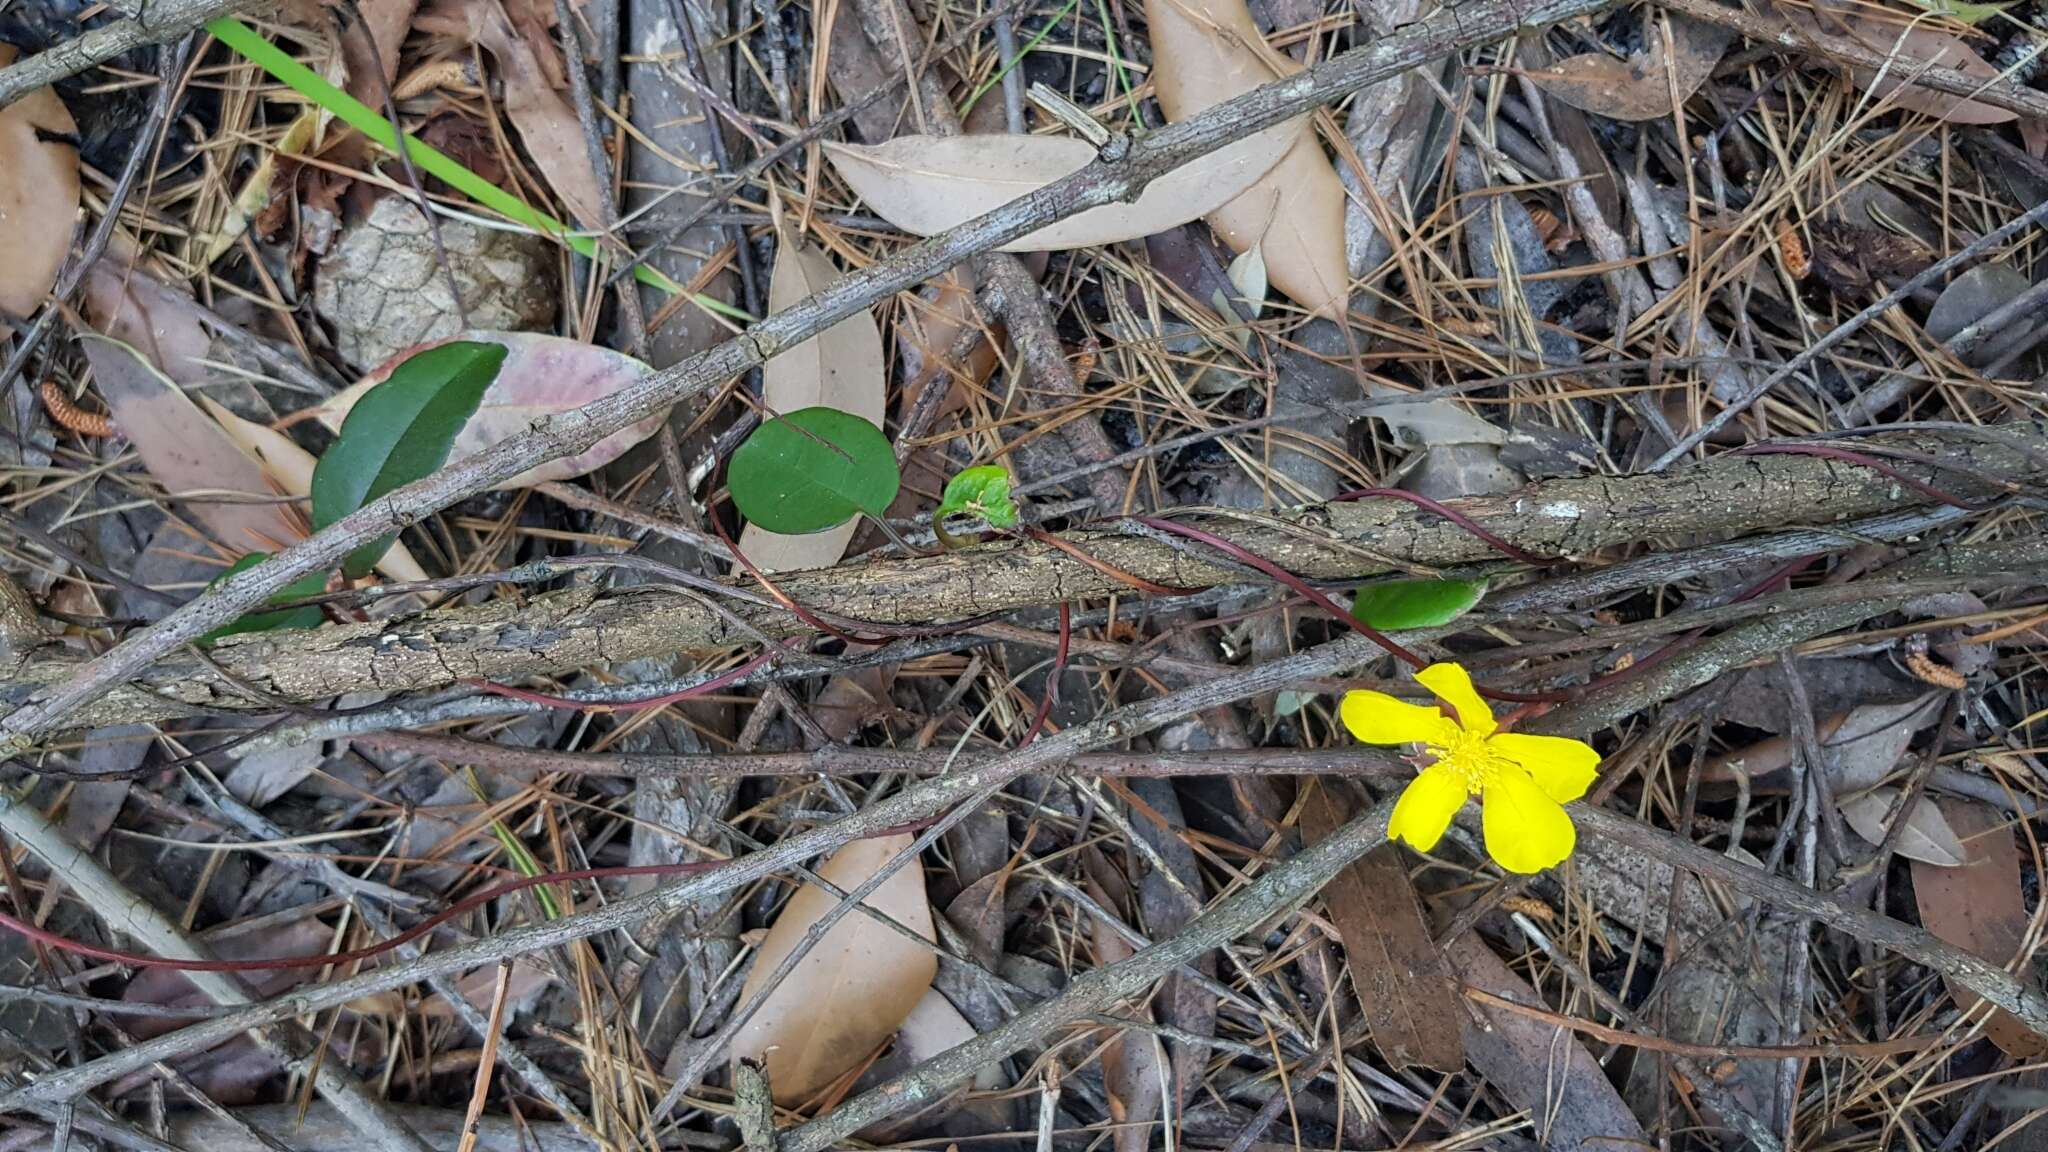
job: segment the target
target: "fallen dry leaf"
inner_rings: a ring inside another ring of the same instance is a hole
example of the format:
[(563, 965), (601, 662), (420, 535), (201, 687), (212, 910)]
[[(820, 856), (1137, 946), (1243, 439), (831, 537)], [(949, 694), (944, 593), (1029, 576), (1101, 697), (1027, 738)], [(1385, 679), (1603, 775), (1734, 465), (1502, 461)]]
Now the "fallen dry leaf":
[[(1270, 283), (1309, 311), (1324, 312), (1343, 309), (1349, 294), (1343, 185), (1318, 141), (1311, 123), (1296, 126), (1289, 150), (1263, 179), (1215, 210), (1202, 215), (1235, 252), (1262, 248)], [(1159, 102), (1169, 121), (1179, 121), (1273, 79), (1293, 75), (1301, 66), (1268, 47), (1242, 0), (1146, 0), (1154, 62), (1152, 78)]]
[[(899, 1030), (928, 990), (937, 971), (936, 954), (855, 909), (835, 923), (783, 981), (769, 992), (762, 1006), (734, 1038), (732, 1056), (762, 1061), (776, 1101), (788, 1107), (799, 1105), (861, 1063)], [(747, 1002), (815, 924), (839, 902), (820, 888), (806, 884), (789, 900), (761, 943), (740, 999)], [(936, 939), (921, 864), (914, 859), (897, 868), (863, 903), (931, 941)], [(843, 890), (852, 890), (912, 845), (913, 837), (903, 834), (855, 841), (838, 850), (817, 869), (820, 876)]]
[[(1827, 758), (1831, 781), (1845, 793), (1877, 785), (1892, 771), (1918, 731), (1935, 722), (1941, 713), (1938, 693), (1900, 702), (1863, 705), (1821, 720), (1815, 734)], [(1755, 783), (1788, 768), (1800, 757), (1795, 739), (1782, 734), (1711, 759), (1701, 779), (1708, 783), (1730, 783), (1744, 773)]]
[[(529, 431), (534, 421), (552, 414), (573, 410), (629, 386), (651, 370), (640, 361), (609, 349), (543, 333), (505, 332), (462, 332), (449, 339), (503, 344), (508, 356), (475, 413), (456, 438), (449, 455), (451, 462), (489, 449), (500, 442)], [(547, 463), (507, 481), (501, 488), (515, 488), (580, 476), (611, 461), (658, 430), (663, 417), (657, 414), (611, 435), (576, 455)], [(356, 401), (409, 355), (446, 341), (438, 341), (413, 348), (372, 371), (363, 380), (326, 401), (315, 414), (324, 426), (337, 432)]]
[[(1165, 1054), (1156, 1036), (1147, 1030), (1123, 1029), (1108, 1041), (1100, 1056), (1110, 1120), (1117, 1126), (1114, 1146), (1118, 1152), (1143, 1152), (1151, 1146), (1151, 1124), (1158, 1116), (1164, 1100)], [(1135, 952), (1129, 942), (1102, 920), (1091, 921), (1095, 965), (1103, 968), (1129, 958)], [(1114, 912), (1123, 902), (1110, 896), (1101, 885), (1090, 879), (1086, 886), (1095, 903)], [(1150, 1020), (1150, 1010), (1140, 1007), (1133, 1009), (1141, 1019)]]
[[(1006, 135), (950, 136), (905, 135), (875, 146), (824, 144), (836, 170), (875, 212), (907, 232), (922, 236), (934, 235), (978, 217), (1087, 166), (1097, 155), (1095, 147), (1076, 138)], [(1256, 185), (1292, 147), (1300, 122), (1290, 122), (1247, 137), (1150, 182), (1135, 202), (1097, 206), (1002, 245), (1002, 251), (1029, 252), (1104, 245), (1139, 238), (1211, 214)]]
[[(870, 311), (862, 310), (814, 337), (778, 354), (763, 367), (762, 404), (773, 413), (787, 413), (819, 405), (862, 417), (879, 428), (885, 424), (887, 369), (880, 330)], [(834, 528), (805, 535), (783, 535), (748, 524), (739, 539), (740, 550), (757, 566), (768, 572), (782, 572), (835, 565), (864, 521), (857, 516)], [(838, 270), (823, 252), (808, 247), (794, 231), (778, 229), (777, 253), (770, 283), (768, 305), (771, 312), (778, 312), (816, 293), (838, 277)]]
[[(1337, 873), (1323, 889), (1323, 900), (1343, 940), (1347, 967), (1377, 1048), (1390, 1064), (1403, 1068), (1419, 1064), (1448, 1074), (1464, 1069), (1465, 1057), (1460, 1030), (1444, 1026), (1462, 1012), (1459, 994), (1445, 966), (1396, 846), (1383, 845)], [(1334, 834), (1350, 815), (1325, 782), (1306, 798), (1301, 815), (1304, 840), (1311, 844)]]
[[(1488, 1027), (1460, 1013), (1468, 1058), (1514, 1108), (1528, 1111), (1535, 1141), (1548, 1152), (1606, 1152), (1625, 1147), (1648, 1147), (1652, 1143), (1607, 1078), (1604, 1070), (1572, 1033), (1517, 1012), (1471, 1005)], [(1445, 955), (1469, 986), (1518, 1003), (1546, 1008), (1532, 989), (1491, 951), (1481, 938), (1469, 932), (1447, 947)]]
[(604, 205), (608, 200), (590, 163), (582, 127), (573, 107), (555, 87), (529, 39), (518, 35), (500, 2), (490, 0), (462, 5), (458, 15), (438, 14), (418, 22), (422, 28), (460, 33), (486, 50), (497, 64), (504, 93), (502, 107), (543, 177), (577, 223), (588, 230), (602, 227)]
[[(1914, 892), (1922, 926), (1942, 940), (1993, 964), (2006, 965), (2023, 949), (2031, 920), (2022, 884), (2021, 849), (2013, 828), (1995, 811), (1980, 803), (1943, 799), (1939, 808), (1960, 840), (1967, 859), (1960, 866), (1944, 867), (1917, 862), (1912, 865)], [(1985, 1035), (2007, 1054), (2025, 1063), (2048, 1055), (2048, 1044), (2006, 1011), (1994, 1008), (1984, 1026)], [(1947, 980), (1948, 992), (1960, 1010), (1969, 1011), (1979, 1005), (1979, 997), (1953, 980)]]
[[(0, 109), (0, 313), (25, 317), (36, 309), (51, 290), (70, 246), (81, 195), (76, 123), (55, 90), (45, 86)], [(0, 42), (0, 68), (13, 63), (17, 54), (15, 47)]]
[(1669, 117), (1676, 105), (1689, 98), (1710, 75), (1735, 35), (1729, 30), (1673, 15), (1670, 19), (1671, 49), (1668, 55), (1659, 26), (1648, 27), (1648, 49), (1625, 59), (1597, 52), (1573, 56), (1529, 73), (1529, 78), (1545, 91), (1579, 109), (1616, 120), (1641, 121)]
[(280, 502), (259, 461), (247, 454), (170, 379), (130, 346), (108, 337), (89, 335), (80, 342), (114, 423), (129, 439), (150, 475), (190, 512), (218, 542), (235, 553), (278, 550), (308, 535), (304, 517)]
[[(1924, 794), (1902, 818), (1906, 826), (1896, 842), (1896, 854), (1912, 861), (1948, 868), (1961, 867), (1969, 860), (1966, 849), (1937, 806)], [(1887, 786), (1871, 789), (1859, 795), (1841, 800), (1839, 806), (1843, 819), (1856, 834), (1874, 845), (1881, 843), (1887, 834), (1886, 816), (1900, 793), (1899, 789)]]
[(1894, 60), (1884, 72), (1863, 68), (1850, 69), (1854, 83), (1878, 99), (1956, 124), (1981, 125), (2006, 123), (2017, 118), (2014, 112), (1962, 97), (1913, 86), (1908, 81), (1913, 74), (1929, 66), (1950, 68), (1987, 83), (1997, 80), (2001, 72), (1956, 37), (1920, 24), (1905, 27), (1885, 21), (1830, 11), (1825, 25), (1808, 9), (1785, 5), (1780, 11), (1791, 24), (1806, 31), (1823, 34), (1840, 31), (1853, 40)]

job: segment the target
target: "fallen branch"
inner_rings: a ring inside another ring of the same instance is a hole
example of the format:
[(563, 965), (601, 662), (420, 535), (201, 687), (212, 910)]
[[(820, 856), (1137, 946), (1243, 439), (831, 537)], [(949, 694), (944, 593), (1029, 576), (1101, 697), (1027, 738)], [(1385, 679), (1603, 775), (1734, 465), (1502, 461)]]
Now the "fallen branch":
[[(48, 866), (53, 881), (67, 885), (114, 930), (131, 936), (159, 955), (192, 960), (209, 960), (208, 953), (166, 917), (120, 882), (105, 866), (58, 831), (39, 810), (23, 800), (0, 796), (0, 832), (27, 847)], [(254, 1033), (256, 1040), (278, 1060), (311, 1073), (315, 1088), (361, 1136), (378, 1147), (428, 1152), (428, 1146), (380, 1100), (370, 1094), (340, 1060), (322, 1057), (319, 1042), (298, 1023), (280, 1018)], [(187, 973), (194, 987), (220, 1006), (250, 1005), (252, 997), (232, 976), (211, 972)]]
[(356, 548), (547, 461), (585, 450), (600, 439), (737, 376), (852, 314), (937, 275), (962, 261), (1084, 209), (1132, 199), (1153, 179), (1209, 152), (1371, 83), (1464, 49), (1600, 10), (1609, 0), (1482, 0), (1447, 10), (1381, 40), (1332, 58), (1294, 77), (1278, 80), (1137, 140), (1115, 138), (1099, 159), (1074, 174), (851, 275), (717, 347), (579, 409), (537, 420), (529, 431), (386, 495), (254, 568), (234, 576), (87, 665), (49, 696), (0, 720), (0, 756), (16, 756), (75, 709), (121, 685), (167, 653), (244, 614), (307, 573), (332, 569)]
[(107, 24), (0, 70), (0, 107), (5, 107), (28, 93), (77, 74), (133, 49), (170, 42), (214, 19), (258, 7), (263, 0), (146, 0), (136, 17)]
[[(147, 669), (134, 687), (103, 690), (68, 717), (78, 727), (166, 718), (194, 708), (251, 709), (248, 686), (279, 701), (311, 703), (361, 689), (391, 692), (444, 687), (464, 677), (500, 681), (687, 650), (709, 650), (806, 633), (809, 626), (778, 606), (739, 601), (722, 613), (700, 599), (645, 589), (600, 593), (586, 587), (532, 599), (444, 609), (405, 620), (231, 638), (213, 649), (208, 663), (181, 656)], [(1802, 524), (1825, 526), (1926, 501), (1927, 496), (1856, 464), (1798, 455), (1719, 458), (1665, 475), (1554, 480), (1510, 494), (1455, 502), (1480, 528), (1546, 556), (1580, 556), (1615, 546), (1677, 536), (1741, 533)], [(1127, 587), (1105, 567), (1160, 584), (1189, 589), (1243, 581), (1243, 574), (1151, 537), (1124, 534), (1114, 525), (1066, 532), (1054, 544), (1035, 540), (991, 545), (935, 557), (860, 563), (779, 578), (781, 589), (814, 611), (888, 624), (921, 624), (1115, 593)], [(1413, 566), (1442, 567), (1494, 559), (1493, 550), (1467, 530), (1407, 502), (1374, 500), (1308, 507), (1268, 517), (1199, 515), (1186, 520), (1309, 579), (1356, 578)], [(1934, 454), (1947, 464), (2025, 482), (2048, 474), (2038, 451), (2048, 440), (2042, 425), (2016, 425), (2008, 442), (1921, 436), (1883, 441)], [(0, 704), (28, 705), (48, 685), (80, 674), (62, 650), (37, 656), (0, 690)], [(1985, 490), (1944, 469), (1905, 461), (1903, 474), (1972, 495)]]

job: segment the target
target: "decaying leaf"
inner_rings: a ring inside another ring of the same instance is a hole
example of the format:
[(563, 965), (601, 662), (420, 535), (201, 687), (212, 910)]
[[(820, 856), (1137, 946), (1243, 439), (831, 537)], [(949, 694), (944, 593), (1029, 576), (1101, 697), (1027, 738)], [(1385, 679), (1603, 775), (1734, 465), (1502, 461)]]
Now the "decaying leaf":
[[(869, 311), (861, 311), (772, 359), (763, 368), (762, 402), (767, 410), (781, 415), (820, 405), (852, 414), (882, 428), (886, 410), (887, 369), (880, 331)], [(854, 518), (835, 528), (803, 535), (783, 535), (748, 523), (738, 543), (742, 552), (763, 571), (778, 572), (831, 566), (839, 561), (861, 522)], [(768, 301), (770, 311), (781, 311), (830, 284), (839, 273), (825, 253), (808, 247), (794, 231), (780, 229)]]
[[(1513, 1106), (1528, 1112), (1536, 1142), (1548, 1152), (1605, 1152), (1624, 1147), (1648, 1147), (1652, 1143), (1609, 1081), (1604, 1070), (1573, 1034), (1520, 1013), (1474, 1005), (1473, 1009), (1491, 1025), (1485, 1028), (1460, 1012), (1468, 1059)], [(1521, 1004), (1544, 1006), (1530, 986), (1505, 965), (1476, 934), (1468, 933), (1446, 948), (1446, 957), (1469, 986)]]
[[(1343, 309), (1349, 296), (1344, 188), (1310, 124), (1293, 128), (1292, 146), (1264, 178), (1204, 216), (1235, 252), (1262, 247), (1271, 284), (1312, 313)], [(1242, 0), (1147, 0), (1146, 11), (1154, 57), (1152, 79), (1159, 102), (1169, 121), (1179, 121), (1269, 81), (1294, 74), (1301, 66), (1268, 46)]]
[[(1816, 736), (1827, 759), (1830, 778), (1841, 793), (1873, 787), (1890, 774), (1911, 743), (1914, 733), (1935, 722), (1940, 713), (1940, 697), (1935, 693), (1900, 702), (1864, 705), (1824, 719), (1817, 726)], [(1704, 782), (1727, 783), (1744, 773), (1754, 782), (1761, 782), (1795, 763), (1799, 755), (1797, 742), (1791, 736), (1779, 735), (1712, 759), (1702, 778)]]
[[(37, 308), (51, 289), (70, 247), (81, 196), (76, 123), (55, 90), (45, 86), (0, 110), (0, 314), (26, 316)], [(12, 64), (18, 53), (13, 46), (0, 42), (0, 68)]]
[(245, 452), (175, 384), (132, 347), (108, 337), (89, 336), (80, 342), (116, 426), (127, 435), (150, 474), (186, 507), (218, 542), (234, 552), (276, 551), (308, 535), (304, 515), (280, 503), (260, 463)]
[[(1124, 1029), (1102, 1048), (1101, 1063), (1111, 1122), (1117, 1125), (1115, 1141), (1116, 1152), (1143, 1152), (1151, 1146), (1151, 1123), (1158, 1117), (1164, 1097), (1165, 1054), (1156, 1036), (1148, 1031)], [(1129, 958), (1134, 953), (1130, 944), (1110, 926), (1096, 919), (1092, 925), (1096, 965), (1104, 967)], [(1114, 912), (1121, 904), (1092, 879), (1086, 886), (1096, 903)]]
[[(855, 1092), (886, 1083), (924, 1062), (976, 1037), (976, 1030), (937, 988), (927, 990), (903, 1023), (889, 1052), (863, 1073)], [(930, 1127), (959, 1108), (967, 1091), (993, 1092), (1006, 1084), (1000, 1065), (988, 1064), (977, 1070), (972, 1080), (929, 1104), (861, 1130), (861, 1139), (878, 1144), (896, 1143)], [(1006, 1114), (991, 1130), (999, 1131), (1009, 1126)]]
[(529, 38), (518, 34), (499, 0), (465, 3), (454, 14), (440, 13), (417, 22), (420, 27), (461, 34), (490, 53), (503, 81), (503, 108), (539, 170), (577, 223), (588, 230), (602, 227), (605, 195), (591, 166), (582, 128), (573, 107), (556, 88)]
[(1915, 86), (1908, 81), (1915, 72), (1930, 66), (1950, 68), (1987, 83), (1996, 81), (2001, 73), (1960, 39), (1919, 23), (1907, 25), (1830, 10), (1825, 26), (1809, 9), (1786, 5), (1779, 10), (1792, 25), (1817, 33), (1840, 32), (1869, 48), (1894, 60), (1884, 72), (1858, 67), (1850, 71), (1855, 84), (1878, 99), (1956, 124), (1996, 125), (2014, 120), (2016, 113), (1977, 101)]
[[(617, 351), (547, 334), (514, 332), (465, 332), (450, 339), (501, 344), (509, 353), (477, 410), (458, 435), (448, 457), (457, 461), (528, 431), (535, 420), (581, 407), (631, 385), (650, 371), (644, 363)], [(500, 487), (515, 488), (578, 476), (604, 465), (658, 430), (662, 418), (659, 414), (636, 423), (576, 455), (549, 462), (509, 480)], [(337, 432), (358, 398), (389, 375), (402, 356), (377, 368), (361, 381), (326, 401), (315, 413), (320, 423)]]
[[(1386, 844), (1338, 872), (1323, 889), (1323, 899), (1344, 942), (1346, 963), (1375, 1044), (1389, 1063), (1399, 1068), (1420, 1064), (1447, 1073), (1462, 1070), (1466, 1059), (1460, 1031), (1444, 1025), (1462, 1012), (1458, 991), (1445, 966), (1397, 848)], [(1334, 834), (1349, 816), (1326, 781), (1303, 803), (1302, 828), (1306, 842), (1313, 843)]]
[[(1960, 866), (1946, 867), (1917, 862), (1912, 865), (1914, 893), (1922, 925), (1940, 939), (1994, 964), (2007, 965), (2024, 947), (2031, 919), (2022, 885), (2020, 844), (2012, 827), (1999, 814), (1983, 804), (1945, 799), (1938, 806), (1961, 843), (1966, 859)], [(2003, 1009), (1993, 1009), (1984, 1026), (1985, 1034), (2002, 1050), (2019, 1061), (2034, 1061), (2048, 1054), (2048, 1043)], [(1957, 981), (1946, 980), (1950, 996), (1964, 1012), (1977, 1007), (1980, 998)]]
[[(970, 136), (904, 135), (874, 147), (827, 143), (825, 148), (836, 170), (874, 211), (907, 232), (932, 236), (984, 214), (1085, 167), (1097, 157), (1096, 148), (1077, 138), (1002, 134)], [(1294, 120), (1239, 140), (1151, 182), (1134, 203), (1097, 206), (1004, 244), (1001, 250), (1015, 252), (1056, 250), (1115, 243), (1149, 235), (1209, 214), (1252, 187), (1280, 162), (1301, 126)]]
[[(1968, 861), (1967, 851), (1939, 808), (1923, 795), (1902, 818), (1906, 826), (1896, 842), (1896, 853), (1910, 860), (1946, 868), (1960, 867)], [(1897, 788), (1883, 786), (1840, 800), (1839, 806), (1843, 819), (1856, 834), (1873, 845), (1881, 843), (1887, 834), (1886, 816), (1900, 793)]]
[[(913, 943), (857, 909), (838, 919), (733, 1039), (733, 1057), (763, 1061), (777, 1103), (795, 1107), (859, 1065), (896, 1033), (929, 989), (937, 968), (936, 951)], [(817, 921), (838, 904), (838, 899), (808, 884), (790, 898), (758, 949), (740, 1001), (750, 999)], [(936, 939), (921, 864), (913, 859), (902, 864), (862, 903), (929, 940)], [(855, 841), (838, 850), (817, 869), (822, 878), (849, 892), (912, 846), (913, 837), (901, 834)]]
[(1638, 121), (1666, 118), (1674, 111), (1674, 98), (1683, 103), (1711, 74), (1734, 35), (1730, 30), (1673, 15), (1669, 23), (1671, 38), (1669, 53), (1657, 24), (1646, 29), (1648, 49), (1626, 59), (1597, 52), (1570, 57), (1528, 75), (1542, 89), (1579, 109), (1619, 120)]

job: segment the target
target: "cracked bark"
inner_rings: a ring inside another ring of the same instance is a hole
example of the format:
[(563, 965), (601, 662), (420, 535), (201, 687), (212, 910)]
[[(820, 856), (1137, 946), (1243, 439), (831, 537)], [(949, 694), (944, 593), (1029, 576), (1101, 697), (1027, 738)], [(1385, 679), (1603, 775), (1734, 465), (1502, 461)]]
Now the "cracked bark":
[[(212, 649), (211, 659), (234, 678), (283, 699), (309, 704), (355, 690), (403, 691), (436, 688), (467, 678), (503, 680), (690, 650), (750, 645), (753, 638), (698, 601), (651, 589), (597, 590), (587, 586), (533, 598), (438, 610), (401, 620), (229, 638)], [(1800, 525), (1817, 526), (1929, 502), (1913, 488), (1856, 464), (1804, 456), (1724, 456), (1673, 473), (1555, 480), (1506, 494), (1450, 502), (1483, 527), (1540, 554), (1579, 558), (1608, 547), (1702, 534), (1735, 534)], [(812, 609), (883, 623), (921, 624), (1129, 591), (1119, 580), (1048, 543), (1024, 541), (985, 545), (939, 556), (861, 561), (784, 577), (783, 590)], [(1384, 499), (1310, 506), (1263, 517), (1240, 513), (1191, 515), (1189, 520), (1312, 580), (1357, 578), (1417, 566), (1446, 567), (1498, 559), (1487, 545), (1461, 528), (1404, 501)], [(218, 671), (187, 656), (172, 656), (143, 671), (136, 684), (101, 693), (68, 716), (68, 724), (90, 727), (168, 717), (200, 707), (247, 709), (256, 706)], [(1110, 524), (1067, 531), (1060, 538), (1105, 565), (1169, 587), (1193, 589), (1243, 581), (1244, 573)], [(2048, 471), (2048, 424), (2009, 425), (2013, 444), (1914, 435), (1874, 439), (1983, 474), (2037, 484)], [(0, 708), (34, 703), (79, 668), (72, 653), (46, 645), (0, 688)], [(732, 611), (771, 637), (806, 633), (807, 625), (780, 609), (735, 601)], [(1985, 494), (1981, 483), (1948, 468), (1902, 461), (1900, 473), (1969, 497)]]

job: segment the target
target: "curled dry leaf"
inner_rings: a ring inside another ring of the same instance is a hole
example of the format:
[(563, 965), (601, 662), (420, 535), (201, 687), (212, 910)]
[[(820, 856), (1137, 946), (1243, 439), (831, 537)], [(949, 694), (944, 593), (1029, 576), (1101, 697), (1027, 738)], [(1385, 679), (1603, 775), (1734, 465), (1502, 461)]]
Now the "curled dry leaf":
[[(25, 316), (35, 310), (52, 288), (71, 243), (81, 192), (76, 124), (54, 89), (39, 88), (0, 110), (0, 314)], [(13, 63), (17, 53), (14, 47), (0, 42), (0, 68)]]
[[(796, 1107), (862, 1063), (898, 1031), (930, 988), (938, 967), (934, 949), (916, 944), (857, 909), (839, 919), (784, 980), (770, 991), (760, 1009), (734, 1038), (732, 1056), (763, 1061), (777, 1103)], [(808, 884), (793, 895), (762, 941), (740, 999), (747, 1002), (817, 922), (838, 904), (838, 899)], [(929, 940), (936, 940), (921, 864), (912, 859), (899, 867), (862, 903)], [(913, 844), (910, 834), (856, 840), (837, 851), (818, 868), (820, 877), (850, 892)]]
[[(1897, 854), (1909, 860), (1947, 868), (1961, 867), (1969, 860), (1967, 850), (1938, 807), (1923, 795), (1903, 817), (1905, 827), (1896, 844)], [(1887, 834), (1886, 817), (1900, 793), (1898, 788), (1883, 786), (1840, 801), (1839, 806), (1843, 819), (1858, 836), (1874, 845), (1881, 843)]]
[[(1262, 247), (1271, 284), (1303, 307), (1320, 313), (1343, 309), (1348, 296), (1344, 188), (1308, 122), (1294, 127), (1291, 146), (1275, 167), (1244, 193), (1204, 216), (1234, 252)], [(1147, 0), (1146, 11), (1154, 59), (1152, 78), (1161, 107), (1170, 121), (1182, 120), (1269, 81), (1294, 74), (1301, 66), (1267, 46), (1242, 0)]]
[[(2021, 852), (2014, 830), (1997, 812), (1982, 804), (1953, 800), (1940, 802), (1940, 809), (1959, 838), (1967, 857), (1959, 867), (1939, 867), (1917, 862), (1912, 866), (1914, 893), (1922, 925), (1940, 939), (1995, 965), (2008, 965), (2024, 948), (2031, 920), (2022, 884)], [(1985, 1034), (2001, 1049), (2019, 1061), (2035, 1061), (2048, 1054), (2048, 1044), (2004, 1010), (1994, 1009), (1984, 1023)], [(1977, 1006), (1980, 998), (1953, 980), (1946, 982), (1957, 1007), (1967, 1012)]]
[[(788, 413), (820, 405), (856, 415), (881, 428), (885, 423), (887, 374), (880, 330), (869, 311), (863, 310), (771, 359), (763, 368), (763, 405), (773, 413)], [(740, 550), (756, 565), (769, 573), (831, 566), (838, 562), (862, 521), (856, 518), (823, 532), (785, 536), (748, 524), (739, 541)], [(808, 247), (794, 231), (779, 228), (777, 252), (769, 289), (769, 311), (780, 311), (819, 291), (838, 276), (836, 268), (824, 253)]]
[[(236, 445), (259, 462), (264, 473), (279, 491), (299, 501), (308, 500), (317, 459), (286, 434), (264, 425), (243, 419), (202, 394), (197, 401)], [(375, 567), (391, 580), (405, 582), (428, 579), (427, 574), (401, 540), (394, 542)]]
[[(650, 371), (644, 363), (622, 353), (548, 334), (511, 332), (463, 332), (449, 339), (501, 344), (509, 353), (476, 412), (458, 435), (448, 456), (451, 461), (462, 459), (529, 430), (535, 420), (583, 406), (629, 386)], [(663, 417), (657, 414), (619, 431), (579, 454), (543, 464), (500, 485), (512, 489), (580, 476), (611, 461), (658, 430)], [(446, 340), (409, 349), (374, 370), (361, 381), (328, 400), (316, 412), (318, 420), (329, 429), (337, 432), (357, 400), (409, 356)]]
[[(1815, 732), (1827, 759), (1830, 777), (1838, 791), (1846, 792), (1872, 787), (1889, 775), (1911, 743), (1914, 733), (1935, 722), (1940, 714), (1940, 696), (1932, 693), (1901, 702), (1862, 705), (1822, 720)], [(1786, 770), (1799, 756), (1796, 740), (1781, 734), (1718, 757), (1708, 762), (1702, 781), (1710, 783), (1730, 783), (1745, 773), (1755, 782)], [(1783, 789), (1782, 783), (1766, 782), (1762, 787)]]
[(1584, 111), (1620, 120), (1641, 121), (1669, 117), (1677, 102), (1687, 100), (1711, 74), (1733, 37), (1732, 31), (1673, 15), (1669, 23), (1671, 38), (1668, 54), (1659, 25), (1648, 28), (1649, 48), (1626, 59), (1598, 52), (1570, 57), (1528, 74), (1544, 91)]
[(577, 223), (590, 230), (603, 226), (603, 206), (609, 199), (601, 190), (597, 175), (592, 171), (581, 125), (572, 106), (557, 89), (528, 38), (519, 36), (498, 0), (463, 4), (458, 16), (439, 15), (419, 22), (421, 27), (461, 33), (491, 54), (503, 82), (503, 107), (535, 164)]
[[(922, 236), (934, 235), (978, 217), (1083, 168), (1096, 159), (1096, 148), (1076, 138), (1001, 134), (950, 136), (906, 135), (875, 146), (825, 144), (836, 170), (874, 211), (905, 231)], [(1298, 120), (1244, 138), (1151, 181), (1134, 203), (1100, 205), (1002, 245), (1004, 252), (1057, 250), (1115, 243), (1149, 235), (1210, 214), (1251, 189), (1280, 163), (1302, 127)]]

